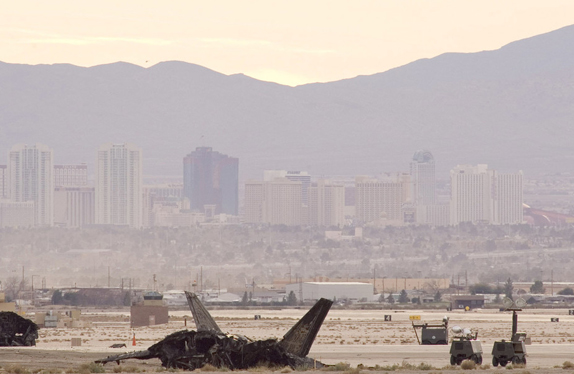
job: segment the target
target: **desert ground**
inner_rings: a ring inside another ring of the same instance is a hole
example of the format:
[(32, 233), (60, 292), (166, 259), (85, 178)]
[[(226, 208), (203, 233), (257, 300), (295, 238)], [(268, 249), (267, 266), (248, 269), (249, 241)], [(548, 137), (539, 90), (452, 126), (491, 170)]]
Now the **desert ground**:
[[(450, 317), (450, 327), (457, 325), (478, 331), (484, 352), (484, 364), (490, 364), (493, 341), (504, 338), (510, 339), (512, 313), (489, 309), (469, 312), (460, 311), (384, 310), (331, 310), (317, 337), (309, 356), (328, 364), (347, 363), (354, 369), (360, 364), (365, 372), (371, 367), (380, 366), (376, 371), (386, 372), (394, 369), (403, 372), (452, 372), (461, 370), (451, 368), (449, 364), (449, 346), (419, 346), (409, 317), (413, 315), (421, 316), (421, 322), (440, 323), (444, 315)], [(68, 372), (79, 372), (82, 364), (86, 364), (109, 355), (144, 349), (173, 332), (195, 327), (189, 311), (170, 311), (170, 322), (166, 325), (160, 325), (131, 329), (129, 323), (129, 309), (95, 310), (82, 310), (82, 320), (89, 322), (91, 326), (83, 328), (41, 328), (36, 348), (20, 347), (0, 348), (0, 373), (24, 369), (33, 373), (43, 370)], [(562, 371), (564, 361), (574, 361), (574, 316), (570, 316), (567, 309), (531, 309), (519, 313), (518, 329), (528, 333), (533, 343), (527, 347), (528, 363), (527, 368), (519, 367), (512, 368), (519, 372), (541, 373)], [(223, 331), (247, 336), (254, 339), (279, 338), (305, 313), (307, 309), (252, 310), (211, 310), (212, 314)], [(107, 372), (130, 371), (161, 371), (160, 361), (155, 359), (146, 361), (133, 360), (125, 361), (118, 369), (114, 363), (105, 366)], [(488, 367), (484, 365), (480, 368), (486, 373), (509, 369)], [(81, 347), (71, 347), (71, 338), (82, 338)], [(119, 349), (109, 348), (113, 343), (125, 343), (127, 347)], [(392, 322), (384, 322), (384, 314), (392, 315)], [(551, 317), (558, 317), (560, 322), (551, 322)], [(256, 314), (261, 315), (262, 319), (254, 320)], [(132, 345), (135, 333), (136, 346)], [(413, 369), (419, 366), (423, 369)]]

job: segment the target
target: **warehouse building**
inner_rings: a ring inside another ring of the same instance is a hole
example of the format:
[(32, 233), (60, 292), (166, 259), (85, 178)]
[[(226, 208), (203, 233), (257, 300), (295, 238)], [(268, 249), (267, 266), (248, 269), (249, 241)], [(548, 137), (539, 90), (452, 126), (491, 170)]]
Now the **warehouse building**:
[(355, 301), (371, 301), (373, 297), (373, 285), (369, 283), (351, 282), (306, 282), (302, 283), (286, 284), (286, 295), (289, 295), (292, 290), (298, 299), (296, 300), (310, 301), (317, 300), (321, 298), (324, 298), (332, 300), (336, 298), (338, 300), (347, 299)]

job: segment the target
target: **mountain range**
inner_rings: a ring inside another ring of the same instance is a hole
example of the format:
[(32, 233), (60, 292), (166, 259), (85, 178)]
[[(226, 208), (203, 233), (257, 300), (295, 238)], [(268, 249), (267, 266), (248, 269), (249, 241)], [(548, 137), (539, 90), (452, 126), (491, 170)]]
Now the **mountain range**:
[(422, 59), (381, 73), (333, 82), (308, 84), (294, 87), (256, 80), (241, 74), (225, 75), (197, 65), (175, 61), (163, 62), (148, 68), (120, 62), (86, 68), (67, 64), (31, 65), (0, 63), (0, 163), (5, 163), (8, 150), (16, 143), (43, 143), (54, 149), (55, 164), (86, 162), (93, 166), (97, 148), (105, 142), (131, 142), (143, 148), (145, 175), (182, 175), (182, 157), (199, 146), (211, 146), (214, 150), (239, 158), (241, 179), (261, 178), (263, 169), (307, 170), (314, 176), (372, 174), (402, 170), (408, 172), (408, 164), (417, 149), (428, 149), (434, 154), (438, 172), (446, 174), (454, 165), (483, 163), (502, 171), (523, 170), (528, 173), (573, 171), (574, 158), (574, 25), (509, 44), (497, 50), (472, 53), (446, 53), (430, 59)]

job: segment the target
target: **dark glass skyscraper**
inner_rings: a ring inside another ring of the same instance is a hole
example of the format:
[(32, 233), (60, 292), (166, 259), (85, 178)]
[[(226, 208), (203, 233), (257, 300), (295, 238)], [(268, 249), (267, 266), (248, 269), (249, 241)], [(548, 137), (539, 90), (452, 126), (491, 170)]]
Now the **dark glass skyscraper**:
[(203, 212), (205, 205), (215, 205), (215, 214), (222, 213), (233, 215), (238, 215), (238, 159), (213, 151), (211, 147), (197, 147), (196, 150), (187, 155), (183, 160), (184, 182), (184, 196), (190, 200), (190, 209)]

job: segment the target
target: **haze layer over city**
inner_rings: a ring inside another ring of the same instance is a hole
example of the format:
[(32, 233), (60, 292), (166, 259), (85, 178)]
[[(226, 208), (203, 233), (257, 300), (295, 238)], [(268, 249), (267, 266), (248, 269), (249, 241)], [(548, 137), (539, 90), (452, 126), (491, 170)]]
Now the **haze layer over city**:
[(443, 1), (407, 4), (358, 2), (354, 7), (346, 3), (294, 4), (276, 9), (257, 1), (261, 13), (249, 12), (228, 1), (219, 15), (210, 4), (198, 9), (184, 4), (155, 11), (151, 2), (113, 7), (105, 1), (98, 8), (58, 2), (31, 10), (22, 5), (10, 5), (0, 28), (0, 282), (12, 299), (29, 289), (129, 287), (152, 290), (276, 289), (301, 281), (370, 281), (381, 295), (416, 289), (434, 297), (438, 290), (462, 290), (480, 282), (496, 288), (508, 280), (529, 285), (541, 280), (552, 295), (574, 282), (569, 267), (574, 249), (574, 155), (572, 150), (574, 107), (574, 26), (570, 25), (573, 4), (557, 1), (546, 7), (532, 1), (506, 3)]

